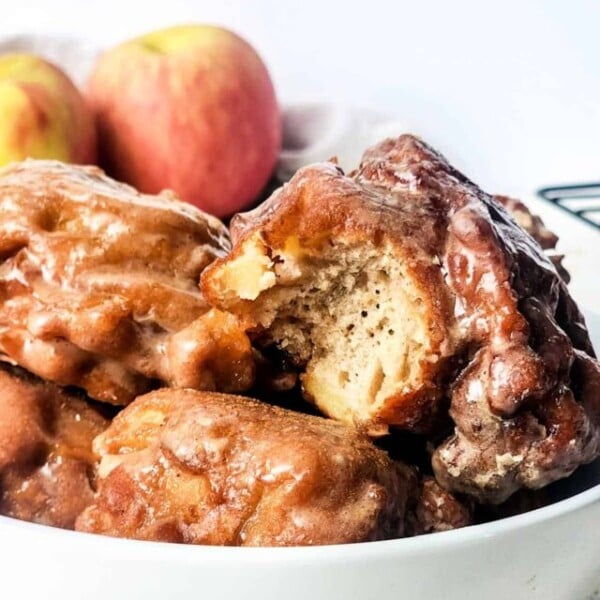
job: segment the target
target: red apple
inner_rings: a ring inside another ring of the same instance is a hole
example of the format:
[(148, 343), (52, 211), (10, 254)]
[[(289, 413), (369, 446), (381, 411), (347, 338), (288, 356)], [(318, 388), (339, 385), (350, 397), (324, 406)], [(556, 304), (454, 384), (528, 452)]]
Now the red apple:
[(281, 142), (281, 118), (272, 83), (265, 65), (251, 46), (234, 33), (215, 26), (191, 25), (176, 27), (148, 34), (124, 43), (106, 52), (95, 66), (88, 85), (88, 96), (95, 114), (99, 133), (101, 162), (109, 174), (152, 194), (169, 187), (184, 199), (217, 216), (227, 216), (249, 205), (265, 186), (275, 166)]
[(96, 158), (96, 140), (93, 117), (83, 97), (70, 80), (59, 68), (37, 56), (24, 53), (0, 55), (0, 165), (29, 158), (53, 159), (83, 164), (94, 163)]

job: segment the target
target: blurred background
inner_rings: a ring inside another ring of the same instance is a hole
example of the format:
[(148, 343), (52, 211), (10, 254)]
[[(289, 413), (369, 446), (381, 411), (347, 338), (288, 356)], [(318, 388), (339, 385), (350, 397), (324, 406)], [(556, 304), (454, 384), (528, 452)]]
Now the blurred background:
[(580, 0), (510, 0), (494, 3), (456, 0), (452, 2), (370, 0), (366, 2), (309, 0), (303, 2), (177, 0), (150, 2), (55, 0), (3, 2), (0, 35), (29, 32), (77, 35), (102, 47), (145, 31), (177, 23), (206, 22), (224, 25), (243, 35), (258, 49), (271, 71), (282, 103), (325, 99), (343, 104), (370, 107), (391, 115), (435, 145), (490, 192), (517, 193), (548, 184), (600, 179), (600, 2)]

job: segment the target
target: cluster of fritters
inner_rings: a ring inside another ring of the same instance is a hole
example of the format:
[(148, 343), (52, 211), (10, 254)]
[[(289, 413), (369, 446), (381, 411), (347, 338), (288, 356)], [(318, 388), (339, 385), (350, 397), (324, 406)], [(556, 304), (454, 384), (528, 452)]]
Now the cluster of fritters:
[(519, 201), (487, 195), (420, 140), (408, 134), (367, 149), (359, 168), (346, 176), (333, 162), (304, 167), (256, 210), (233, 217), (230, 227), (165, 193), (150, 197), (107, 178), (99, 169), (41, 161), (18, 163), (0, 172), (0, 349), (4, 363), (0, 373), (0, 512), (20, 519), (113, 536), (198, 544), (279, 546), (342, 543), (394, 538), (466, 526), (484, 514), (498, 516), (539, 504), (539, 490), (600, 455), (600, 371), (581, 315), (566, 287), (567, 276), (554, 252), (556, 239)]

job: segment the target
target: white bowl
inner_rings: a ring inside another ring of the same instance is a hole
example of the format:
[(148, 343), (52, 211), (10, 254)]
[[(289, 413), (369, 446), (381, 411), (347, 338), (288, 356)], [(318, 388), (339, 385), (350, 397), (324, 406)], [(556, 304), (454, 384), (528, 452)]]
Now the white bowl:
[[(600, 598), (600, 460), (583, 468), (560, 486), (565, 500), (531, 512), (492, 523), (415, 538), (363, 544), (301, 548), (234, 548), (191, 546), (123, 540), (59, 530), (0, 517), (0, 598), (83, 600), (143, 599), (262, 600), (353, 600), (508, 599), (581, 600)], [(283, 114), (289, 144), (283, 151), (278, 171), (284, 175), (306, 163), (337, 155), (344, 166), (352, 166), (366, 145), (388, 135), (401, 133), (405, 126), (372, 111), (311, 104), (289, 107)], [(561, 247), (567, 256), (566, 264), (573, 277), (571, 290), (586, 314), (596, 347), (600, 349), (600, 313), (596, 309), (599, 290), (600, 247), (598, 233), (532, 197), (528, 202), (561, 237)], [(44, 36), (18, 36), (0, 41), (0, 50), (29, 50), (40, 52), (63, 66), (79, 82), (83, 82), (98, 50), (81, 40)]]
[[(248, 599), (272, 600), (393, 599), (495, 600), (534, 598), (549, 600), (575, 600), (600, 597), (600, 460), (583, 468), (559, 486), (566, 499), (528, 513), (487, 524), (414, 538), (361, 544), (302, 548), (235, 548), (191, 546), (123, 540), (59, 530), (0, 517), (0, 597), (75, 600), (139, 599), (148, 600), (189, 598), (233, 600)], [(561, 235), (563, 248), (569, 253), (568, 265), (574, 276), (572, 289), (584, 308), (594, 306), (598, 293), (599, 238), (597, 232), (532, 199), (531, 203)], [(600, 339), (600, 313), (587, 310), (588, 322), (598, 348)]]

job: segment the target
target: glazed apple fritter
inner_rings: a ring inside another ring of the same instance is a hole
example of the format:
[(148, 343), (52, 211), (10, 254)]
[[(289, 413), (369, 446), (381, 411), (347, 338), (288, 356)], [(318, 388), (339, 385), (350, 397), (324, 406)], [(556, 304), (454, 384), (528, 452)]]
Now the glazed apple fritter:
[(93, 484), (96, 459), (92, 449), (92, 440), (108, 426), (109, 420), (84, 399), (72, 395), (51, 384), (35, 380), (20, 371), (0, 369), (0, 513), (20, 519), (66, 528), (73, 528), (76, 516), (93, 500)]
[(144, 195), (105, 176), (101, 170), (93, 167), (77, 167), (50, 161), (28, 161), (10, 166), (0, 172), (0, 353), (44, 379), (85, 389), (92, 398), (116, 404), (125, 404), (141, 393), (162, 384), (241, 392), (252, 384), (254, 365), (249, 341), (233, 316), (210, 310), (198, 289), (199, 275), (210, 262), (226, 253), (229, 247), (228, 232), (219, 221), (166, 193), (156, 196)]
[(242, 397), (197, 391), (162, 389), (139, 398), (120, 413), (106, 432), (95, 439), (94, 448), (101, 458), (98, 498), (77, 520), (77, 530), (124, 537), (198, 544), (266, 546), (327, 544), (364, 541), (398, 537), (403, 535), (405, 511), (414, 476), (408, 468), (393, 462), (363, 434), (334, 421), (289, 411)]
[(365, 152), (360, 167), (348, 177), (332, 163), (301, 168), (287, 184), (256, 209), (232, 220), (233, 251), (211, 264), (202, 275), (203, 291), (215, 307), (232, 312), (249, 323), (249, 333), (259, 347), (276, 347), (299, 370), (305, 396), (329, 416), (350, 423), (361, 423), (376, 435), (391, 426), (426, 433), (449, 401), (455, 432), (434, 452), (433, 465), (437, 481), (450, 491), (468, 494), (482, 502), (501, 503), (521, 487), (536, 489), (563, 477), (600, 454), (600, 373), (583, 318), (557, 270), (534, 239), (522, 230), (499, 203), (451, 166), (446, 159), (412, 135), (384, 141)]

